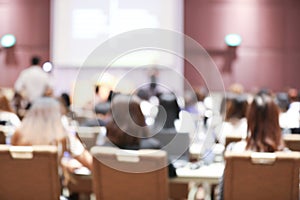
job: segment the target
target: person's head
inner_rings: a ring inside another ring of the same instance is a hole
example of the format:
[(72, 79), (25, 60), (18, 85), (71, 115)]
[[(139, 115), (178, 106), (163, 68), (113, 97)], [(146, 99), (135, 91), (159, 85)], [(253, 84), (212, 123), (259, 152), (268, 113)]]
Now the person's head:
[(240, 95), (235, 95), (231, 96), (230, 101), (226, 107), (226, 114), (225, 119), (226, 121), (230, 121), (232, 119), (241, 119), (245, 117), (246, 117), (246, 113), (248, 105), (247, 96), (239, 94)]
[[(171, 128), (175, 128), (174, 123), (175, 120), (179, 118), (179, 116), (180, 108), (178, 104), (177, 99), (174, 93), (164, 93), (159, 96), (159, 105), (160, 105), (158, 113), (156, 117), (155, 122), (156, 129), (160, 129), (162, 128), (166, 129)], [(164, 123), (164, 119), (166, 117), (165, 121)]]
[(282, 150), (284, 147), (282, 136), (281, 129), (279, 125), (279, 109), (270, 96), (265, 94), (260, 95), (256, 95), (253, 100), (250, 106), (247, 114), (248, 130), (247, 146), (246, 149), (261, 152), (272, 152)]
[(39, 65), (40, 63), (40, 58), (37, 56), (33, 56), (31, 59), (31, 64), (34, 65)]
[(107, 124), (107, 136), (110, 141), (119, 147), (123, 148), (133, 146), (138, 146), (141, 138), (149, 136), (148, 130), (146, 126), (145, 119), (140, 107), (140, 100), (137, 96), (133, 96), (118, 94), (113, 97), (111, 104), (112, 121)]
[(13, 112), (13, 111), (10, 105), (9, 101), (5, 95), (1, 93), (0, 94), (0, 110), (2, 111)]
[(289, 88), (288, 91), (288, 95), (290, 102), (292, 102), (299, 101), (298, 96), (299, 98), (298, 90), (294, 88)]
[(65, 138), (67, 133), (62, 123), (61, 118), (61, 110), (59, 102), (53, 98), (47, 97), (43, 97), (34, 101), (31, 108), (27, 112), (22, 122), (22, 124), (19, 130), (22, 139), (21, 143), (31, 145), (51, 145), (55, 144)]
[(70, 98), (68, 94), (66, 93), (62, 93), (57, 99), (60, 104), (61, 109), (61, 113), (64, 115), (72, 117), (71, 116), (72, 113), (70, 108), (71, 104)]
[(230, 85), (229, 88), (229, 92), (236, 94), (243, 94), (244, 92), (244, 88), (242, 84), (238, 83), (234, 83)]
[(289, 97), (287, 93), (285, 92), (281, 92), (277, 93), (275, 98), (275, 102), (278, 106), (279, 107), (281, 112), (283, 112), (287, 111), (290, 103), (289, 101)]

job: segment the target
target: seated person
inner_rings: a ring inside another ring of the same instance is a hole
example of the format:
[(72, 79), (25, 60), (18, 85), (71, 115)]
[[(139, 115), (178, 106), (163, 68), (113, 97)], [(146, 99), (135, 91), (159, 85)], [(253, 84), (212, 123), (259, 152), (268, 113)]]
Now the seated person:
[(154, 123), (152, 132), (158, 133), (161, 129), (167, 130), (170, 129), (175, 129), (174, 121), (178, 119), (179, 119), (179, 115), (180, 109), (179, 105), (178, 105), (176, 97), (174, 93), (164, 93), (159, 96), (159, 109)]
[(226, 135), (227, 136), (234, 136), (239, 137), (245, 139), (247, 135), (247, 126), (246, 113), (248, 105), (247, 99), (246, 95), (229, 94), (231, 95), (227, 95), (226, 103), (225, 116), (225, 121), (222, 125), (222, 127), (220, 132), (219, 141), (220, 143), (225, 144)]
[(244, 150), (259, 152), (270, 152), (281, 151), (286, 150), (283, 139), (281, 129), (279, 125), (279, 109), (271, 97), (271, 96), (264, 94), (260, 95), (256, 95), (253, 100), (250, 106), (247, 114), (248, 130), (248, 135), (246, 140), (237, 143), (228, 145), (228, 150), (235, 151), (246, 151)]
[(110, 142), (122, 149), (143, 149), (147, 148), (158, 149), (160, 148), (160, 142), (153, 138), (148, 138), (150, 135), (148, 127), (146, 126), (145, 119), (140, 107), (140, 101), (138, 97), (119, 94), (114, 97), (111, 104), (111, 111), (112, 119), (106, 126), (106, 135)]
[(95, 105), (95, 109), (94, 109), (96, 116), (95, 118), (89, 118), (82, 122), (81, 126), (87, 126), (91, 127), (96, 126), (105, 126), (108, 122), (110, 119), (110, 102), (105, 102), (101, 103), (97, 103), (99, 104)]
[[(103, 145), (114, 145), (120, 148), (125, 149), (137, 150), (140, 149), (160, 149), (161, 146), (159, 141), (153, 138), (149, 137), (150, 135), (148, 127), (146, 126), (145, 119), (140, 107), (140, 99), (136, 96), (132, 96), (120, 94), (113, 97), (111, 105), (111, 110), (112, 120), (107, 124), (106, 129), (107, 142)], [(169, 165), (169, 176), (171, 177), (176, 176), (176, 172), (173, 165)]]
[[(273, 100), (270, 95), (264, 94), (254, 96), (253, 101), (250, 106), (247, 114), (248, 128), (248, 135), (246, 139), (242, 141), (234, 143), (228, 144), (227, 151), (241, 152), (245, 151), (264, 152), (287, 151), (289, 150), (285, 146), (279, 124), (279, 109)], [(221, 180), (220, 186), (220, 190), (219, 199), (223, 199), (223, 180)]]
[(6, 125), (10, 126), (17, 127), (21, 125), (21, 122), (19, 118), (13, 111), (8, 100), (4, 94), (0, 93), (0, 125)]
[[(58, 146), (60, 157), (63, 157), (64, 152), (70, 152), (70, 154), (84, 166), (90, 169), (92, 168), (92, 157), (89, 152), (85, 149), (79, 139), (75, 136), (74, 131), (71, 130), (62, 123), (62, 116), (59, 102), (53, 98), (47, 97), (43, 97), (36, 100), (26, 114), (22, 122), (22, 125), (18, 128), (14, 134), (11, 139), (11, 144), (14, 145), (53, 145)], [(81, 166), (73, 166), (66, 164), (66, 167), (71, 170), (76, 170), (74, 169)]]

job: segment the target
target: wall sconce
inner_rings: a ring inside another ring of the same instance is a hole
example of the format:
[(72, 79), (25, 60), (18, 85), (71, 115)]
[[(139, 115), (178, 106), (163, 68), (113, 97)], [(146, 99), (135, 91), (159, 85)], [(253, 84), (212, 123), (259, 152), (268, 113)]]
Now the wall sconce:
[(230, 47), (236, 47), (240, 45), (242, 41), (242, 39), (240, 35), (236, 34), (230, 34), (226, 35), (224, 39), (227, 46), (228, 45)]
[(16, 39), (14, 35), (10, 34), (4, 34), (6, 35), (2, 36), (1, 41), (0, 40), (1, 47), (5, 48), (9, 48), (14, 46), (16, 42)]

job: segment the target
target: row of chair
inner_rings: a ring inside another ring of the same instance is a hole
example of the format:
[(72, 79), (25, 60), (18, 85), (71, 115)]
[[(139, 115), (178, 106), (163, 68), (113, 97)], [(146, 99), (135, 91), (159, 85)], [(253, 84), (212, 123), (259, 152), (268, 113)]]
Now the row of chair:
[[(163, 200), (168, 199), (168, 174), (166, 152), (161, 150), (150, 150), (124, 151), (110, 147), (94, 147), (91, 151), (94, 157), (93, 168), (93, 188), (96, 198), (101, 200), (128, 199), (151, 199)], [(60, 199), (61, 189), (60, 180), (58, 170), (58, 159), (56, 146), (16, 146), (0, 145), (0, 175), (1, 179), (0, 186), (0, 200), (7, 200), (37, 199), (50, 200)]]
[[(166, 152), (159, 150), (122, 151), (118, 149), (110, 147), (93, 147), (91, 151), (94, 157), (93, 172), (92, 176), (93, 182), (93, 190), (97, 200), (134, 199), (151, 199), (165, 200), (169, 199), (168, 180), (168, 174)], [(224, 195), (225, 199), (233, 200), (238, 199), (299, 199), (299, 170), (300, 152), (258, 153), (249, 152), (241, 153), (231, 153), (225, 153), (226, 163), (224, 175)], [(52, 146), (33, 146), (29, 147), (0, 145), (0, 199), (5, 200), (37, 199), (52, 200), (59, 199), (61, 188), (58, 170), (57, 169), (58, 164), (57, 149)]]

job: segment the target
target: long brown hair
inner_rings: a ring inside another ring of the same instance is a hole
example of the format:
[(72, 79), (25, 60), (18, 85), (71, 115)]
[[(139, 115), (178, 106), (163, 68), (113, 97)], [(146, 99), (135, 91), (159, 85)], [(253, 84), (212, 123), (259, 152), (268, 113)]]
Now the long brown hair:
[(112, 121), (107, 124), (106, 128), (108, 129), (106, 134), (109, 140), (116, 145), (121, 148), (128, 148), (136, 146), (138, 148), (140, 142), (140, 138), (149, 136), (148, 130), (146, 126), (145, 119), (140, 107), (140, 102), (138, 98), (139, 97), (120, 94), (113, 97), (111, 105)]
[(284, 144), (282, 137), (281, 129), (279, 125), (279, 109), (272, 99), (269, 95), (264, 94), (262, 95), (256, 95), (253, 100), (251, 104), (247, 114), (248, 128), (248, 132), (247, 145), (245, 149), (260, 152), (271, 152), (283, 150)]
[(11, 109), (10, 103), (6, 96), (0, 92), (0, 110), (2, 111), (13, 112), (12, 107)]

